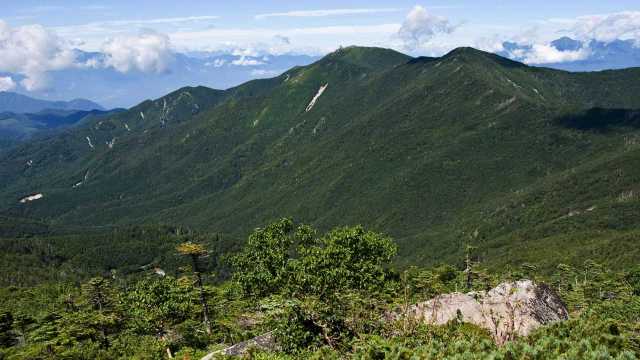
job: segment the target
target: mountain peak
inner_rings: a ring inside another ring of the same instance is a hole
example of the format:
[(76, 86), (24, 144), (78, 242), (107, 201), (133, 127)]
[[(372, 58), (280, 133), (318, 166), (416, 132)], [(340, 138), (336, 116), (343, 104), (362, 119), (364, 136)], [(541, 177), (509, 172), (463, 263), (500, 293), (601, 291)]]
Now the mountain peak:
[(349, 46), (347, 47), (342, 47), (324, 57), (321, 61), (339, 60), (372, 69), (382, 69), (391, 67), (405, 63), (411, 59), (411, 57), (391, 49), (375, 47)]
[(460, 56), (469, 57), (475, 57), (480, 56), (485, 57), (491, 54), (472, 47), (459, 47), (450, 51), (450, 52), (443, 56), (445, 58), (462, 57)]
[(578, 41), (566, 36), (565, 36), (551, 42), (551, 45), (560, 51), (576, 51), (581, 49), (583, 45), (580, 41)]
[(472, 47), (460, 47), (451, 51), (442, 57), (442, 59), (449, 60), (461, 60), (469, 62), (485, 62), (489, 61), (495, 64), (508, 67), (526, 67), (525, 64), (488, 52), (483, 51)]

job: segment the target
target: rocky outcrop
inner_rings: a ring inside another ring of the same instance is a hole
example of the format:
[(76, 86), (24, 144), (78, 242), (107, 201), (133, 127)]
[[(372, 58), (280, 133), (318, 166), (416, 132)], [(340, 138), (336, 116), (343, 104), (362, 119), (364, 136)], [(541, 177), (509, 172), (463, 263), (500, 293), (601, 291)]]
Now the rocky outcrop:
[[(454, 320), (472, 323), (488, 330), (498, 345), (502, 344), (519, 336), (526, 336), (532, 331), (543, 325), (568, 319), (568, 312), (566, 306), (557, 294), (549, 286), (542, 284), (537, 284), (529, 280), (523, 280), (515, 282), (505, 282), (488, 291), (465, 293), (453, 293), (440, 295), (428, 301), (410, 306), (405, 313), (387, 313), (385, 317), (387, 321), (402, 320), (406, 317), (414, 321), (437, 325), (442, 325)], [(254, 338), (204, 356), (201, 360), (211, 360), (223, 355), (234, 356), (246, 354), (250, 348), (271, 351), (278, 349), (272, 331)]]
[(218, 356), (226, 355), (227, 356), (238, 356), (247, 353), (249, 349), (254, 349), (268, 351), (276, 350), (277, 346), (271, 331), (248, 340), (209, 354), (200, 359), (203, 360), (210, 360), (214, 359)]
[[(411, 319), (431, 324), (444, 324), (454, 319), (475, 324), (488, 330), (499, 345), (511, 340), (516, 336), (526, 336), (533, 330), (543, 325), (567, 319), (568, 313), (565, 305), (556, 293), (550, 288), (543, 284), (536, 284), (529, 280), (522, 280), (515, 282), (505, 282), (487, 292), (455, 293), (440, 295), (428, 301), (411, 306), (408, 310), (406, 315)], [(403, 318), (403, 314), (396, 316), (396, 319)]]

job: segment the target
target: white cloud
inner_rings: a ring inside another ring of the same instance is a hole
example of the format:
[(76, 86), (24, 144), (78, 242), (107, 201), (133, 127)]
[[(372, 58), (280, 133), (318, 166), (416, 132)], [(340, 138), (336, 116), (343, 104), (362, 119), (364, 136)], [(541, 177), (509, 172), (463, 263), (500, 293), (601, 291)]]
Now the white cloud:
[(254, 17), (257, 19), (263, 19), (273, 17), (317, 17), (336, 16), (349, 15), (366, 14), (385, 13), (401, 11), (396, 8), (361, 8), (359, 9), (335, 9), (313, 10), (303, 10), (284, 12), (259, 14)]
[(154, 32), (146, 32), (136, 36), (121, 36), (108, 40), (102, 47), (102, 51), (105, 55), (104, 66), (112, 67), (118, 71), (124, 73), (136, 70), (144, 72), (164, 72), (168, 67), (173, 58), (173, 53), (171, 49), (169, 37), (165, 35)]
[(264, 62), (254, 59), (251, 58), (243, 55), (239, 58), (230, 62), (234, 65), (239, 66), (256, 66), (264, 64)]
[(218, 68), (224, 66), (226, 62), (226, 60), (219, 58), (217, 59), (216, 59), (212, 62), (210, 61), (205, 63), (204, 65), (207, 66), (213, 66), (214, 68)]
[(58, 26), (53, 28), (59, 35), (77, 43), (83, 50), (92, 51), (99, 51), (106, 38), (130, 35), (134, 35), (142, 29), (150, 27), (159, 32), (170, 34), (171, 32), (194, 27), (204, 27), (209, 26), (211, 21), (221, 18), (216, 15), (202, 15), (198, 16), (173, 17), (144, 19), (127, 19), (107, 21), (98, 21), (75, 25)]
[(561, 51), (548, 44), (533, 44), (530, 50), (525, 50), (522, 55), (524, 58), (524, 62), (530, 64), (540, 64), (557, 63), (578, 61), (586, 59), (590, 54), (589, 48), (585, 48), (575, 51)]
[(47, 87), (47, 79), (46, 75), (48, 71), (64, 69), (74, 65), (75, 55), (67, 42), (52, 32), (39, 25), (32, 25), (16, 27), (11, 27), (4, 22), (0, 20), (0, 71), (18, 74), (24, 77), (20, 84), (28, 90), (38, 90)]
[(168, 24), (199, 21), (213, 20), (220, 19), (220, 16), (212, 15), (204, 15), (200, 16), (177, 17), (167, 18), (163, 18), (132, 20), (118, 20), (114, 21), (104, 22), (101, 24), (112, 25), (124, 25), (147, 24)]
[(11, 77), (0, 77), (0, 91), (8, 91), (12, 90), (17, 86)]
[(271, 70), (259, 69), (255, 69), (251, 71), (251, 75), (255, 77), (265, 78), (274, 77), (279, 75), (284, 71), (280, 70)]
[(488, 37), (480, 37), (475, 40), (473, 47), (488, 52), (499, 52), (505, 50), (503, 45), (504, 39), (503, 39), (496, 35)]
[(640, 11), (627, 11), (617, 13), (602, 15), (594, 15), (578, 17), (570, 31), (577, 37), (581, 39), (593, 39), (604, 42), (610, 42), (619, 39), (633, 39), (640, 43)]
[(415, 49), (428, 42), (434, 37), (439, 34), (450, 34), (457, 28), (451, 24), (447, 18), (431, 14), (422, 6), (416, 5), (407, 15), (398, 33), (398, 35), (403, 42), (405, 47), (409, 49)]
[[(341, 46), (355, 45), (368, 46), (388, 46), (388, 39), (399, 31), (400, 24), (379, 24), (377, 25), (347, 25), (316, 27), (288, 28), (216, 28), (194, 31), (180, 31), (171, 33), (172, 43), (178, 48), (186, 51), (195, 49), (207, 51), (216, 51), (240, 48), (254, 50), (254, 55), (248, 54), (244, 55), (253, 56), (257, 54), (268, 54), (277, 55), (285, 53), (302, 53), (312, 55), (325, 54), (336, 49)], [(278, 36), (287, 38), (289, 43), (284, 42)]]

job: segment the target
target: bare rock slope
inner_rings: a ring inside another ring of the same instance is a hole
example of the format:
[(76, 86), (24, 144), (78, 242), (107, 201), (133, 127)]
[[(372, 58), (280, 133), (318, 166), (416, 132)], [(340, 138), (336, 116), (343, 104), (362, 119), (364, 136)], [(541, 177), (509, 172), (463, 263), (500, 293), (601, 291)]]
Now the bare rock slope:
[(444, 324), (458, 317), (462, 321), (472, 323), (489, 330), (496, 342), (501, 344), (512, 339), (516, 336), (525, 336), (540, 326), (567, 319), (568, 313), (565, 305), (556, 293), (549, 287), (543, 284), (536, 284), (529, 280), (523, 280), (515, 282), (505, 282), (487, 292), (455, 293), (440, 295), (428, 301), (411, 306), (408, 311), (408, 316), (413, 319), (431, 324)]

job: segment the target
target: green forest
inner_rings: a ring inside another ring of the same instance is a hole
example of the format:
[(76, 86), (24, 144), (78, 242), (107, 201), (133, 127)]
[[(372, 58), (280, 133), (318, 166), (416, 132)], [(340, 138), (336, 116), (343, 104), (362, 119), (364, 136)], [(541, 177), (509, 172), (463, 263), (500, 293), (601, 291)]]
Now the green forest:
[[(589, 259), (580, 264), (559, 264), (553, 269), (540, 269), (534, 262), (488, 270), (475, 248), (466, 245), (458, 262), (428, 267), (398, 266), (396, 244), (390, 236), (358, 226), (337, 227), (325, 233), (285, 218), (254, 230), (240, 247), (228, 245), (239, 241), (216, 234), (202, 234), (187, 229), (153, 226), (117, 229), (93, 234), (39, 234), (0, 240), (3, 259), (0, 296), (0, 359), (198, 359), (213, 352), (212, 359), (231, 357), (221, 351), (231, 345), (268, 333), (272, 340), (271, 348), (249, 348), (242, 356), (255, 359), (634, 359), (640, 354), (640, 265), (617, 272)], [(546, 284), (561, 296), (569, 311), (569, 319), (541, 327), (526, 337), (509, 335), (508, 341), (498, 345), (487, 330), (456, 318), (443, 325), (429, 325), (407, 317), (407, 306), (445, 293), (487, 290), (501, 282), (527, 279)], [(397, 314), (392, 320), (384, 314)]]
[(181, 88), (123, 111), (85, 118), (75, 125), (0, 149), (0, 359), (212, 359), (238, 356), (261, 359), (636, 359), (640, 353), (640, 96), (640, 68), (577, 73), (530, 66), (472, 48), (458, 48), (441, 57), (413, 57), (388, 49), (368, 47), (342, 47), (308, 66), (296, 66), (273, 78), (253, 80), (222, 91), (201, 86)]

